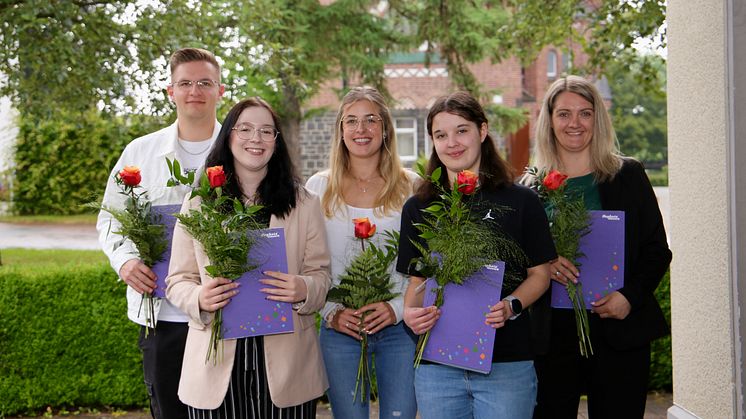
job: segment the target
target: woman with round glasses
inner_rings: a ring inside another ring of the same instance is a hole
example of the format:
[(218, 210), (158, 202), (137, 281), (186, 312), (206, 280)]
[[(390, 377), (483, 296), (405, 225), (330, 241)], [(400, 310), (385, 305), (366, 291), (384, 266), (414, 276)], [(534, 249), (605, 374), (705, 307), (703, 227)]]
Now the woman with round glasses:
[[(402, 204), (411, 193), (415, 174), (402, 168), (398, 155), (393, 121), (382, 95), (375, 89), (368, 87), (357, 87), (348, 92), (339, 107), (332, 141), (329, 169), (316, 174), (308, 180), (306, 187), (320, 196), (325, 219), (332, 261), (332, 279), (334, 286), (340, 283), (339, 275), (360, 250), (360, 242), (355, 237), (353, 219), (367, 217), (379, 232), (399, 229)], [(403, 313), (403, 293), (407, 286), (406, 278), (395, 272), (391, 266), (393, 292), (400, 295), (388, 301), (381, 301), (361, 307), (346, 308), (337, 303), (327, 302), (321, 313), (325, 324), (321, 331), (321, 345), (330, 385), (328, 393), (334, 417), (352, 419), (369, 417), (369, 397), (353, 399), (356, 387), (356, 374), (361, 350), (360, 340), (363, 333), (368, 335), (368, 364), (375, 357), (375, 370), (380, 406), (380, 417), (414, 418), (417, 411), (413, 385), (414, 338), (401, 320)], [(370, 239), (377, 245), (382, 245), (381, 234), (376, 234)], [(361, 314), (365, 312), (365, 322), (361, 324)]]
[[(315, 418), (316, 400), (328, 387), (315, 327), (315, 313), (323, 306), (330, 283), (329, 272), (329, 257), (323, 220), (318, 198), (304, 189), (295, 175), (285, 140), (277, 130), (278, 118), (270, 106), (261, 98), (250, 98), (237, 103), (227, 115), (213, 148), (205, 163), (206, 167), (222, 166), (228, 180), (222, 191), (226, 195), (263, 206), (258, 215), (259, 221), (267, 227), (284, 227), (288, 273), (265, 272), (266, 299), (293, 303), (294, 332), (288, 333), (223, 341), (222, 358), (217, 363), (205, 362), (214, 311), (224, 307), (239, 291), (238, 284), (223, 278), (212, 278), (204, 271), (209, 262), (201, 246), (177, 223), (173, 238), (167, 294), (169, 299), (190, 317), (189, 329), (179, 387), (179, 398), (188, 405), (189, 418)], [(199, 207), (198, 199), (186, 200), (182, 210)]]

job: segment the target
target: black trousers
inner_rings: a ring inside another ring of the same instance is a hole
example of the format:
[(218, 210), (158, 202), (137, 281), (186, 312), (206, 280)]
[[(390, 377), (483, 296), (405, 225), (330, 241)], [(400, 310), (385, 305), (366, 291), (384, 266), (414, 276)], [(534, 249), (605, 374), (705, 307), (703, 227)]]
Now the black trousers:
[(536, 357), (535, 364), (538, 381), (537, 405), (534, 414), (533, 419), (576, 419), (580, 397), (583, 392), (588, 395), (588, 411), (590, 419), (643, 419), (647, 394), (647, 387), (650, 365), (650, 344), (622, 352), (610, 347), (600, 335), (599, 325), (600, 319), (593, 315), (590, 320), (592, 345), (594, 354), (587, 358), (580, 356), (573, 310), (554, 309), (552, 315), (552, 327), (550, 348), (548, 354)]
[(146, 338), (145, 335), (145, 327), (141, 325), (139, 344), (143, 357), (144, 380), (150, 400), (151, 416), (156, 419), (188, 419), (187, 406), (180, 401), (177, 395), (188, 328), (188, 324), (162, 321), (158, 321), (155, 330), (150, 329)]

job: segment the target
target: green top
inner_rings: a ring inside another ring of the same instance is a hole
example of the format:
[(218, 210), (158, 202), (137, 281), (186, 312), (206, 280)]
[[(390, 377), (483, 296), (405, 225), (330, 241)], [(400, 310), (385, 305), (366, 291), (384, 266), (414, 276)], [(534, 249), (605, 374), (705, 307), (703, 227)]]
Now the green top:
[(566, 192), (573, 194), (582, 194), (584, 199), (586, 210), (601, 210), (602, 208), (600, 197), (597, 184), (595, 182), (593, 173), (591, 173), (586, 175), (567, 179), (567, 183)]

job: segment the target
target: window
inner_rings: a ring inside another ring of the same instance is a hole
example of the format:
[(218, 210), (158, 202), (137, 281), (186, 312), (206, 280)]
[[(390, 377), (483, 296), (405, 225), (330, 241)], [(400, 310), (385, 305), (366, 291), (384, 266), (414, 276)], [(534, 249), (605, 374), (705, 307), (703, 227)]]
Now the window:
[(565, 51), (562, 54), (562, 70), (565, 74), (569, 73), (572, 68), (572, 58), (569, 52)]
[(557, 60), (557, 53), (553, 50), (548, 52), (547, 57), (547, 77), (551, 79), (557, 77), (558, 72), (557, 65), (558, 65)]
[(394, 118), (394, 125), (398, 146), (398, 151), (401, 161), (414, 161), (417, 157), (417, 122), (415, 118)]

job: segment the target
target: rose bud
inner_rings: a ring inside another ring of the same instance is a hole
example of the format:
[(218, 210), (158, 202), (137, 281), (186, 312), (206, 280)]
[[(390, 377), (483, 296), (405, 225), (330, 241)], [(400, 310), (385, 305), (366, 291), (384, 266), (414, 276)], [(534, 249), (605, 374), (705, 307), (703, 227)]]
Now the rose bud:
[(119, 177), (124, 185), (132, 187), (139, 185), (141, 181), (141, 176), (139, 167), (135, 166), (125, 166), (118, 174)]
[(355, 237), (362, 239), (367, 239), (371, 237), (375, 234), (376, 228), (375, 224), (371, 224), (367, 216), (362, 218), (356, 218), (352, 220), (354, 224)]
[(542, 182), (543, 186), (548, 190), (555, 190), (561, 187), (564, 183), (568, 176), (563, 174), (556, 170), (551, 170), (547, 175)]
[(467, 170), (460, 171), (457, 176), (456, 183), (457, 183), (459, 192), (468, 195), (473, 194), (477, 186), (479, 178), (477, 174), (471, 171)]
[(211, 188), (215, 188), (223, 186), (226, 182), (226, 178), (225, 174), (223, 170), (223, 166), (214, 166), (206, 169), (206, 172), (209, 182)]

